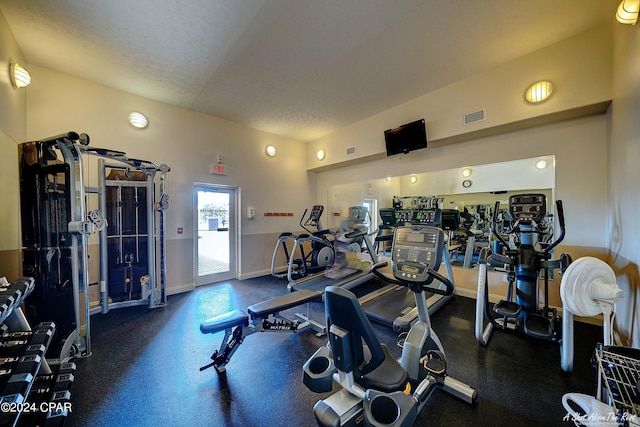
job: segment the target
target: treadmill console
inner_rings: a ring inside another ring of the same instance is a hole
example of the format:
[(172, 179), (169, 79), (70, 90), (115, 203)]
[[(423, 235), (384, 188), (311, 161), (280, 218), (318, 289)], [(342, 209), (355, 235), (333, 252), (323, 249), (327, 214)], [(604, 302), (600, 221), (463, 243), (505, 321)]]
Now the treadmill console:
[(407, 223), (415, 225), (421, 224), (424, 225), (439, 226), (441, 223), (441, 210), (438, 208), (433, 208), (429, 209), (425, 208), (407, 208), (403, 209), (395, 209), (395, 217), (396, 223), (400, 224)]
[(428, 273), (428, 269), (437, 270), (442, 262), (442, 258), (444, 241), (444, 234), (442, 230), (436, 227), (424, 226), (404, 226), (395, 228), (392, 253), (392, 260), (394, 264), (393, 274), (399, 280), (412, 282), (429, 283), (434, 279)]
[(537, 223), (539, 223), (546, 214), (546, 197), (542, 194), (525, 194), (521, 195), (514, 195), (509, 198), (509, 211), (514, 220), (531, 220)]

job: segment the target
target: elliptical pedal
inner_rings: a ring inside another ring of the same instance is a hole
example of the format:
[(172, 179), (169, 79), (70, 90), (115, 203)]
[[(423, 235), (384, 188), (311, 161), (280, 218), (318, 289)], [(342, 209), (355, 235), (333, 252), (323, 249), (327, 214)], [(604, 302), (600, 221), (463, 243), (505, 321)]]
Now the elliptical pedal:
[(538, 338), (543, 339), (550, 339), (554, 337), (554, 330), (552, 320), (548, 317), (544, 315), (533, 313), (531, 313), (525, 317), (524, 324), (524, 332), (528, 335)]
[(499, 302), (495, 304), (493, 308), (494, 312), (501, 316), (511, 318), (518, 317), (521, 311), (522, 307), (516, 303), (511, 301), (500, 300)]

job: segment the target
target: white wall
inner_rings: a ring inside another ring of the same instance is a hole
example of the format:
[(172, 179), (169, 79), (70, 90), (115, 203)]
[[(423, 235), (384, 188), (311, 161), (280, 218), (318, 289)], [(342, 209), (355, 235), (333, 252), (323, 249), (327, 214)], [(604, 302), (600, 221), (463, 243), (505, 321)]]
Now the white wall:
[[(167, 182), (171, 208), (166, 214), (167, 230), (168, 293), (176, 289), (185, 290), (193, 287), (193, 182), (238, 186), (241, 190), (241, 256), (253, 256), (251, 249), (265, 247), (271, 252), (278, 232), (298, 228), (297, 216), (315, 200), (313, 174), (307, 173), (303, 165), (306, 148), (303, 143), (265, 133), (210, 116), (143, 98), (49, 70), (31, 66), (32, 82), (28, 92), (28, 115), (27, 139), (39, 139), (72, 130), (89, 134), (92, 146), (109, 148), (126, 152), (130, 157), (146, 159), (158, 164), (165, 163), (171, 167)], [(128, 113), (134, 110), (147, 114), (150, 123), (147, 129), (137, 130), (127, 124)], [(257, 263), (250, 259), (240, 260), (241, 275), (247, 276), (267, 268), (266, 261)], [(228, 171), (226, 176), (211, 176), (210, 165), (219, 153), (223, 155)], [(87, 161), (86, 185), (97, 186), (98, 167)], [(265, 211), (288, 211), (296, 213), (294, 217), (263, 217)], [(273, 158), (266, 157), (264, 149), (267, 144), (276, 145), (279, 154)], [(248, 205), (256, 208), (256, 219), (249, 222), (244, 214)], [(248, 249), (243, 248), (244, 238), (251, 238)], [(179, 226), (184, 230), (183, 235), (177, 232)]]
[(25, 67), (26, 63), (3, 15), (0, 12), (0, 180), (2, 184), (0, 188), (0, 261), (0, 276), (5, 276), (10, 280), (14, 280), (20, 273), (20, 258), (17, 250), (20, 246), (19, 224), (20, 219), (18, 210), (19, 202), (19, 180), (16, 142), (24, 139), (26, 132), (26, 89), (17, 89), (11, 85), (9, 75), (9, 67), (11, 62), (18, 62)]
[[(611, 34), (609, 25), (603, 25), (535, 52), (432, 92), (363, 120), (310, 143), (307, 154), (307, 168), (312, 170), (385, 153), (383, 131), (422, 118), (426, 118), (427, 138), (432, 141), (455, 137), (464, 134), (510, 124), (611, 100)], [(532, 105), (523, 100), (525, 89), (532, 83), (544, 79), (550, 80), (555, 87), (553, 96), (543, 103)], [(485, 108), (485, 120), (465, 126), (463, 119), (464, 115)], [(314, 156), (319, 148), (325, 148), (326, 160), (320, 161)], [(355, 155), (346, 155), (346, 147), (356, 147)]]
[(612, 264), (616, 272), (618, 284), (625, 290), (625, 296), (617, 305), (617, 329), (623, 344), (640, 347), (640, 320), (638, 310), (638, 301), (640, 297), (640, 274), (638, 270), (640, 263), (640, 222), (638, 218), (640, 211), (640, 119), (640, 33), (637, 26), (615, 24), (613, 31), (613, 98), (611, 126), (611, 140), (609, 149), (610, 195), (607, 201), (610, 207), (611, 214), (608, 226), (608, 245)]

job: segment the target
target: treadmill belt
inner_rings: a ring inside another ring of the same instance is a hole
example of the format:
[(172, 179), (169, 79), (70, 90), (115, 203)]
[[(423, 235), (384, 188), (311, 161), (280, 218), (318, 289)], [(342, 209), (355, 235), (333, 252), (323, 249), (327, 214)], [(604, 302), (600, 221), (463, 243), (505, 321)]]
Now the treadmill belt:
[(343, 268), (335, 271), (319, 273), (315, 275), (306, 277), (293, 285), (291, 289), (295, 291), (303, 289), (307, 289), (319, 292), (323, 292), (326, 287), (334, 285), (339, 286), (344, 283), (344, 281), (348, 279), (353, 280), (360, 275), (370, 274), (367, 272), (350, 268)]
[(392, 327), (397, 317), (403, 316), (405, 314), (415, 308), (415, 298), (413, 292), (406, 287), (402, 286), (398, 286), (397, 288), (367, 302), (363, 307), (368, 317), (372, 320)]

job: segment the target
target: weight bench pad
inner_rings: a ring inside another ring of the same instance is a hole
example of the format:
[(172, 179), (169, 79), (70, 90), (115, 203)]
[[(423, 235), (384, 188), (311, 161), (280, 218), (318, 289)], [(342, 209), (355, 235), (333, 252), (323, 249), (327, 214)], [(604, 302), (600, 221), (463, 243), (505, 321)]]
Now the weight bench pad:
[(249, 317), (244, 311), (238, 310), (233, 310), (219, 315), (209, 319), (201, 323), (200, 328), (201, 332), (205, 334), (211, 333), (215, 333), (237, 326), (248, 326), (249, 322)]
[(272, 298), (266, 301), (249, 306), (247, 310), (253, 319), (258, 318), (264, 318), (272, 314), (309, 302), (322, 301), (322, 293), (306, 289)]

